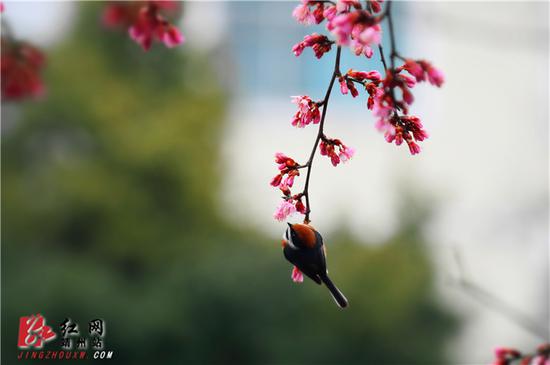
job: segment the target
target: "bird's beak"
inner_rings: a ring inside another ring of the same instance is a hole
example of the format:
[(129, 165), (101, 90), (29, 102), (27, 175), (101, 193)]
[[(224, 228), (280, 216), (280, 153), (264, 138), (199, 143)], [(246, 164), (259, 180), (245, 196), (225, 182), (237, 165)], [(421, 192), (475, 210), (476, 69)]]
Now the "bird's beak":
[(287, 223), (290, 228), (291, 230), (292, 228), (292, 224), (288, 222)]

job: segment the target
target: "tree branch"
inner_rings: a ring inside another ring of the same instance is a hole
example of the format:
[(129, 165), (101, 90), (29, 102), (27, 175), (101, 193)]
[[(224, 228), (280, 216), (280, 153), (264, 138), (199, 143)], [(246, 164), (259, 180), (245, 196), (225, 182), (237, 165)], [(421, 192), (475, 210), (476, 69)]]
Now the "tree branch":
[(329, 100), (336, 77), (340, 76), (340, 67), (341, 47), (338, 45), (336, 55), (335, 64), (332, 76), (324, 98), (320, 103), (323, 108), (317, 135), (309, 158), (305, 165), (300, 166), (300, 168), (307, 167), (307, 173), (304, 188), (301, 195), (305, 197), (306, 205), (306, 211), (304, 221), (307, 225), (310, 221), (310, 214), (311, 210), (309, 196), (309, 185), (313, 161), (315, 156), (315, 153), (319, 144), (320, 140), (324, 138), (324, 124)]

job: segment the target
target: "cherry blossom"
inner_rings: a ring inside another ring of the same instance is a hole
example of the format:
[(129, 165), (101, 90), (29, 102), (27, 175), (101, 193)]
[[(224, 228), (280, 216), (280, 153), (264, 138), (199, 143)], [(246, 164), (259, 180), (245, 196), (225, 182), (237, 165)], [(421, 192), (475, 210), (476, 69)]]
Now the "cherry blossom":
[[(362, 47), (370, 47), (381, 42), (381, 36), (382, 29), (380, 25), (375, 23), (374, 18), (365, 10), (358, 10), (353, 12), (340, 14), (336, 16), (327, 23), (327, 28), (336, 38), (336, 42), (340, 45), (348, 45), (351, 43), (356, 54), (364, 53)], [(365, 53), (372, 55), (371, 51)]]
[(102, 19), (104, 25), (108, 27), (124, 27), (128, 28), (129, 36), (146, 51), (150, 49), (154, 40), (162, 42), (166, 47), (171, 48), (183, 43), (185, 40), (179, 29), (170, 23), (166, 17), (169, 15), (173, 15), (179, 11), (179, 3), (171, 0), (166, 0), (162, 1), (145, 1), (111, 2), (104, 8)]
[(382, 4), (383, 0), (370, 0), (370, 5), (374, 13), (377, 13), (381, 11), (381, 2)]
[(2, 37), (1, 68), (1, 90), (2, 100), (19, 100), (27, 98), (37, 98), (44, 95), (45, 89), (41, 76), (41, 72), (45, 63), (45, 56), (40, 50), (28, 43), (15, 41)]
[(303, 273), (295, 266), (293, 266), (291, 277), (294, 282), (298, 283), (302, 283), (303, 281)]
[(550, 365), (550, 343), (539, 345), (534, 354), (525, 354), (513, 348), (501, 347), (496, 348), (494, 352), (495, 357), (491, 365)]
[(331, 47), (334, 42), (330, 41), (326, 36), (315, 33), (305, 36), (303, 41), (298, 43), (293, 46), (292, 50), (297, 57), (300, 56), (303, 51), (306, 47), (311, 47), (314, 52), (316, 57), (319, 59), (326, 53), (330, 51)]
[(295, 177), (300, 176), (299, 169), (303, 168), (293, 159), (280, 152), (275, 154), (275, 162), (278, 166), (279, 173), (274, 176), (270, 183), (271, 186), (279, 188), (279, 189), (283, 195), (283, 200), (277, 209), (273, 217), (278, 220), (283, 220), (288, 216), (296, 212), (303, 214), (306, 214), (307, 209), (302, 200), (304, 193), (292, 194), (291, 189), (293, 187)]
[[(298, 106), (298, 110), (293, 116), (291, 125), (302, 128), (310, 124), (316, 124), (318, 129), (309, 158), (303, 165), (283, 155), (279, 159), (279, 174), (272, 179), (271, 185), (279, 188), (283, 195), (283, 202), (278, 211), (281, 216), (285, 209), (299, 212), (305, 215), (304, 222), (309, 224), (311, 209), (310, 204), (309, 187), (312, 165), (317, 152), (329, 158), (333, 166), (349, 161), (355, 154), (355, 149), (347, 146), (337, 138), (328, 138), (324, 132), (326, 113), (333, 86), (337, 83), (341, 93), (345, 95), (350, 94), (354, 98), (365, 97), (367, 109), (371, 111), (375, 120), (374, 126), (383, 134), (386, 141), (399, 146), (405, 143), (411, 156), (422, 152), (419, 143), (427, 139), (428, 135), (420, 118), (410, 114), (410, 109), (415, 99), (412, 91), (419, 83), (425, 81), (440, 88), (445, 80), (443, 73), (426, 60), (414, 60), (404, 57), (397, 51), (391, 8), (393, 1), (369, 1), (362, 3), (357, 0), (322, 1), (302, 0), (292, 13), (298, 22), (307, 25), (324, 23), (328, 34), (312, 33), (291, 48), (295, 56), (300, 56), (306, 48), (312, 48), (316, 58), (321, 58), (336, 48), (334, 67), (331, 78), (323, 99), (314, 102), (308, 95), (292, 97), (292, 102)], [(370, 59), (377, 48), (384, 71), (382, 75), (378, 70), (355, 70), (351, 69), (342, 74), (340, 67), (342, 47), (349, 47), (355, 56), (365, 56)], [(296, 195), (291, 192), (296, 177), (300, 176), (299, 169), (306, 169), (304, 189)], [(386, 22), (390, 45), (388, 60), (381, 44), (383, 34), (382, 22)], [(382, 3), (386, 4), (383, 10)]]
[(277, 208), (274, 214), (274, 218), (279, 221), (283, 221), (287, 219), (287, 217), (293, 214), (297, 211), (295, 206), (291, 201), (287, 200), (282, 200), (280, 204)]
[(399, 71), (403, 69), (410, 73), (413, 77), (414, 76), (417, 82), (421, 82), (427, 79), (429, 83), (435, 86), (440, 87), (444, 82), (444, 76), (443, 72), (435, 67), (427, 61), (423, 60), (414, 61), (416, 60), (407, 59), (401, 67), (397, 69)]
[[(19, 101), (28, 98), (39, 98), (43, 96), (45, 91), (41, 73), (44, 67), (46, 58), (42, 51), (28, 42), (15, 39), (12, 33), (9, 24), (5, 18), (2, 18), (1, 52), (0, 57), (1, 79), (1, 99), (6, 100)], [(5, 12), (4, 3), (0, 1), (0, 13)]]
[(333, 166), (337, 166), (341, 162), (346, 162), (353, 157), (355, 153), (355, 149), (348, 147), (342, 143), (339, 139), (323, 139), (320, 143), (319, 147), (321, 155), (329, 157)]
[(299, 22), (305, 25), (318, 24), (322, 22), (325, 18), (324, 13), (325, 9), (323, 1), (302, 0), (300, 5), (295, 8), (292, 14), (296, 19)]
[(311, 123), (315, 124), (319, 123), (321, 117), (320, 114), (319, 108), (317, 103), (311, 100), (309, 96), (303, 95), (305, 96), (292, 96), (292, 102), (298, 105), (298, 110), (293, 117), (291, 124), (297, 127), (302, 128)]

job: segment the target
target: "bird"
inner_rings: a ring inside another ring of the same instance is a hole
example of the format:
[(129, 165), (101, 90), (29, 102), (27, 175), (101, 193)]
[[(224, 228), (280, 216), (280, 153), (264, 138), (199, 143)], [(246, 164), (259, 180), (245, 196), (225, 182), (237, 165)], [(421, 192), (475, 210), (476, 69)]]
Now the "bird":
[(312, 227), (308, 224), (295, 224), (287, 223), (288, 226), (283, 235), (282, 245), (284, 257), (304, 274), (319, 285), (323, 284), (327, 287), (338, 306), (344, 308), (348, 306), (348, 301), (341, 291), (336, 287), (328, 276), (328, 272), (326, 266), (326, 252), (322, 236)]

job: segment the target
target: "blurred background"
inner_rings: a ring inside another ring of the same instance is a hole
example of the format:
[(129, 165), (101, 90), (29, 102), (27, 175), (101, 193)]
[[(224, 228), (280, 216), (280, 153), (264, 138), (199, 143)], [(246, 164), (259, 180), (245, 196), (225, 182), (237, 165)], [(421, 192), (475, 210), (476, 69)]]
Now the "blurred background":
[[(351, 302), (348, 310), (338, 310), (327, 292), (308, 281), (299, 286), (290, 281), (290, 266), (282, 257), (279, 240), (285, 225), (271, 218), (280, 196), (268, 183), (277, 170), (272, 157), (278, 150), (305, 161), (316, 132), (313, 128), (295, 129), (289, 124), (294, 108), (288, 96), (305, 94), (321, 99), (330, 78), (332, 53), (317, 61), (308, 49), (297, 59), (289, 50), (305, 35), (323, 28), (298, 25), (290, 15), (296, 2), (185, 2), (180, 23), (187, 42), (172, 51), (156, 44), (147, 54), (124, 33), (103, 29), (100, 20), (104, 2), (10, 2), (1, 17), (9, 22), (16, 36), (41, 46), (48, 56), (44, 79), (48, 92), (43, 100), (2, 104), (2, 364), (16, 363), (18, 318), (40, 312), (53, 327), (69, 316), (83, 328), (89, 319), (104, 318), (107, 329), (104, 348), (114, 350), (116, 364), (180, 363), (214, 364), (489, 364), (494, 346), (510, 346), (529, 351), (549, 338), (548, 157), (548, 2), (401, 2), (394, 4), (400, 53), (415, 58), (427, 58), (446, 73), (446, 84), (440, 89), (417, 85), (412, 113), (421, 116), (430, 135), (418, 156), (386, 143), (375, 127), (365, 102), (333, 93), (327, 116), (326, 132), (358, 150), (352, 162), (333, 168), (327, 159), (317, 157), (310, 187), (313, 225), (326, 237), (330, 274)], [(356, 58), (345, 48), (341, 68), (380, 69), (377, 53), (371, 60)], [(460, 285), (462, 279), (476, 286)]]

